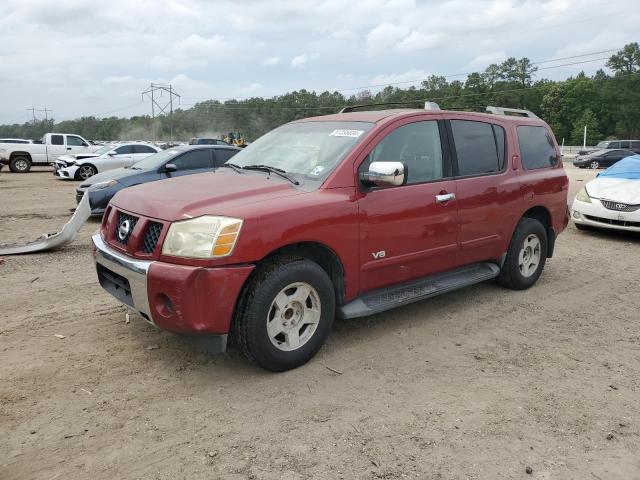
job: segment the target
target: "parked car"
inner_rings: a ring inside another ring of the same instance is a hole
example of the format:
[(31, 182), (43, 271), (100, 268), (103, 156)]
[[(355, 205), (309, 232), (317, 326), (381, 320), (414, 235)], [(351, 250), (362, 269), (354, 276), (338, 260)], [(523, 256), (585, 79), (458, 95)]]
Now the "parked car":
[(640, 232), (640, 155), (634, 155), (621, 160), (589, 182), (577, 193), (572, 205), (572, 219), (578, 229), (598, 228), (622, 230)]
[(33, 141), (28, 139), (24, 139), (6, 138), (0, 138), (0, 143), (7, 143), (24, 144), (28, 144), (33, 143)]
[(100, 155), (89, 158), (81, 158), (77, 160), (64, 160), (58, 159), (54, 168), (54, 175), (62, 179), (81, 180), (85, 180), (97, 174), (124, 167), (129, 167), (141, 160), (149, 156), (162, 151), (162, 149), (154, 145), (142, 143), (124, 143), (108, 147), (104, 147), (100, 149)]
[(52, 165), (54, 168), (54, 175), (56, 175), (56, 171), (61, 168), (68, 167), (66, 166), (74, 165), (76, 161), (81, 159), (97, 157), (112, 150), (115, 146), (112, 144), (105, 145), (101, 145), (98, 149), (93, 152), (86, 152), (75, 154), (63, 155), (58, 157), (53, 161)]
[(228, 145), (230, 144), (220, 139), (208, 138), (198, 138), (194, 137), (189, 141), (189, 145)]
[(49, 165), (58, 157), (65, 154), (76, 154), (86, 152), (92, 152), (100, 148), (89, 144), (89, 142), (79, 135), (75, 135), (54, 133), (48, 133), (43, 136), (40, 143), (23, 144), (5, 143), (0, 143), (0, 162), (9, 165), (10, 170), (15, 173), (28, 173), (33, 165)]
[(595, 148), (585, 149), (578, 151), (578, 155), (586, 155), (594, 152), (600, 150), (622, 149), (626, 150), (630, 150), (637, 154), (640, 154), (640, 140), (609, 140), (605, 141), (602, 141), (597, 144)]
[(169, 178), (211, 171), (220, 166), (241, 150), (239, 148), (228, 146), (204, 146), (184, 146), (172, 148), (150, 156), (128, 168), (121, 168), (98, 174), (83, 182), (76, 190), (76, 200), (79, 204), (85, 194), (89, 194), (92, 215), (102, 215), (110, 201), (117, 192), (131, 186)]
[(629, 156), (635, 155), (635, 152), (628, 150), (616, 149), (614, 150), (600, 150), (584, 155), (576, 157), (573, 162), (573, 165), (580, 168), (586, 168), (597, 169), (603, 167), (608, 167), (614, 164), (620, 160)]
[(366, 316), (493, 278), (506, 287), (525, 290), (536, 283), (548, 258), (553, 255), (555, 240), (568, 224), (567, 181), (555, 140), (549, 126), (529, 112), (522, 116), (443, 111), (432, 105), (429, 110), (349, 111), (292, 122), (274, 130), (254, 142), (213, 174), (192, 175), (123, 189), (110, 201), (99, 232), (92, 237), (98, 280), (105, 290), (163, 330), (205, 338), (210, 351), (224, 351), (229, 333), (233, 335), (242, 353), (264, 368), (280, 372), (306, 363), (324, 343), (335, 316), (346, 318)]

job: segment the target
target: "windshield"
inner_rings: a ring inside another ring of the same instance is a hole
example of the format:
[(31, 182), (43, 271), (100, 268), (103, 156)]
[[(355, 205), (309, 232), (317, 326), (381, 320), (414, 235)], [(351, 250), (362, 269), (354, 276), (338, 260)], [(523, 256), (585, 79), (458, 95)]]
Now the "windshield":
[(596, 147), (601, 148), (606, 148), (608, 147), (610, 142), (606, 141), (600, 141), (596, 146)]
[(114, 148), (113, 145), (106, 145), (93, 152), (97, 154), (102, 154), (106, 153), (110, 151)]
[(263, 165), (281, 169), (289, 173), (308, 180), (321, 181), (325, 179), (343, 159), (367, 134), (373, 128), (374, 124), (365, 122), (317, 122), (313, 121), (287, 124), (266, 134), (235, 155), (229, 162), (242, 167), (248, 167), (254, 165)]
[(134, 164), (131, 168), (138, 169), (149, 169), (158, 168), (163, 165), (169, 160), (181, 152), (175, 149), (168, 149), (155, 154), (153, 154)]

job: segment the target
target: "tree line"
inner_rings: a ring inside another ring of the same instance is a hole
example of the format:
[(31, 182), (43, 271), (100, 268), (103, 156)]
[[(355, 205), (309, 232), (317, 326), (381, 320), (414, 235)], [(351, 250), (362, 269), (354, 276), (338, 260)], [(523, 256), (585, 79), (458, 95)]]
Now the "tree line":
[(42, 121), (0, 126), (0, 137), (39, 138), (46, 132), (75, 133), (92, 140), (168, 140), (172, 130), (174, 139), (184, 140), (197, 136), (218, 136), (231, 132), (239, 132), (249, 141), (284, 123), (305, 117), (333, 113), (348, 105), (392, 102), (417, 106), (426, 101), (436, 101), (442, 109), (463, 110), (482, 110), (488, 105), (529, 109), (550, 124), (559, 142), (563, 139), (568, 144), (582, 144), (584, 125), (588, 132), (587, 144), (594, 144), (603, 139), (618, 138), (640, 138), (640, 48), (638, 43), (631, 43), (609, 58), (606, 64), (612, 73), (600, 69), (592, 77), (582, 73), (559, 82), (537, 77), (538, 67), (526, 58), (510, 58), (499, 64), (491, 64), (483, 71), (469, 74), (465, 80), (449, 80), (443, 76), (432, 75), (419, 85), (406, 88), (388, 86), (374, 93), (366, 89), (348, 97), (337, 91), (319, 93), (302, 89), (270, 98), (254, 98), (224, 101), (210, 100), (197, 103), (190, 108), (175, 110), (172, 118), (164, 114), (153, 121), (148, 115), (125, 118), (116, 117), (98, 118), (91, 116), (58, 122), (52, 119)]

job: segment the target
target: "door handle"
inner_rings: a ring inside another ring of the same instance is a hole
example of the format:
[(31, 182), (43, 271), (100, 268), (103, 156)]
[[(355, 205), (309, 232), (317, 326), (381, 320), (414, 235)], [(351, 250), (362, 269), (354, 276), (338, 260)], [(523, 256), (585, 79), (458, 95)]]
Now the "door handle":
[(455, 197), (455, 193), (446, 193), (444, 194), (440, 194), (435, 196), (436, 203), (445, 203), (449, 201), (455, 200), (456, 196)]
[(70, 147), (65, 148), (68, 150), (72, 150), (72, 148)]

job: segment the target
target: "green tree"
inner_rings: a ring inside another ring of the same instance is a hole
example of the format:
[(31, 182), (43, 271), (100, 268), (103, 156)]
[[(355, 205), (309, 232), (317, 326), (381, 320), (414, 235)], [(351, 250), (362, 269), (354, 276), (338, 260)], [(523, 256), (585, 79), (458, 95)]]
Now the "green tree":
[(640, 45), (636, 42), (625, 45), (622, 49), (610, 57), (606, 65), (615, 72), (615, 74), (620, 75), (634, 73), (640, 71)]

